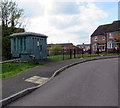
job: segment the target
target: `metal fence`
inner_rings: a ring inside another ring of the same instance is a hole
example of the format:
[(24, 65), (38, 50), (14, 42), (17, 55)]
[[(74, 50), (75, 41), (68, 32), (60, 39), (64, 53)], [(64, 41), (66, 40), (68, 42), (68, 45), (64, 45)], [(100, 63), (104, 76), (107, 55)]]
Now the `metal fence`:
[(91, 50), (84, 51), (81, 49), (64, 49), (54, 50), (52, 49), (47, 51), (48, 59), (60, 60), (64, 60), (76, 58), (92, 57), (96, 56), (100, 56), (113, 55), (119, 55), (120, 53), (120, 51), (116, 51), (109, 53), (111, 52), (102, 52), (96, 51), (96, 53), (91, 53)]

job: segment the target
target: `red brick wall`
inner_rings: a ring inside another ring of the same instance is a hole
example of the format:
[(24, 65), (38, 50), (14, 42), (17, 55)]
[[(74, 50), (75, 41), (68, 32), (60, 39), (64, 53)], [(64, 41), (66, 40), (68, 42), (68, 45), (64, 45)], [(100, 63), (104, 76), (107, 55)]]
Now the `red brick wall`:
[[(97, 35), (98, 38), (96, 42), (94, 38), (96, 37), (94, 36), (92, 36), (91, 39), (91, 48), (93, 48), (93, 44), (96, 43), (100, 43), (98, 44), (102, 43), (106, 43), (106, 36), (104, 41), (102, 38), (104, 35), (99, 35), (98, 37)], [(112, 40), (116, 41), (114, 40), (120, 40), (120, 33), (116, 32), (112, 32), (111, 35), (112, 33), (112, 38), (110, 38), (109, 33), (105, 34), (107, 35), (107, 41)], [(113, 50), (112, 49), (108, 49), (108, 51), (112, 52)], [(93, 51), (92, 49), (92, 53), (96, 53)], [(114, 48), (116, 45), (115, 43)]]
[(116, 40), (114, 39), (119, 40), (120, 40), (120, 33), (114, 32), (112, 33), (111, 33), (113, 38), (111, 38), (109, 37), (109, 33), (107, 33), (108, 40)]
[(100, 36), (96, 36), (98, 37), (97, 41), (94, 40), (95, 37), (93, 36), (91, 40), (91, 44), (98, 43), (106, 43), (106, 38), (104, 41), (103, 38), (104, 35), (98, 35)]

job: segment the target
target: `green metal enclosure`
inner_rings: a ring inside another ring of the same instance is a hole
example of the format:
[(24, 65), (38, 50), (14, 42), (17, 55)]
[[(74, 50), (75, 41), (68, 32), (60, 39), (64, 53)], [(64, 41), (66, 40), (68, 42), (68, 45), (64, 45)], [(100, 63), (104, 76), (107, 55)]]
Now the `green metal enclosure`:
[(22, 60), (31, 60), (35, 59), (37, 60), (42, 59), (46, 59), (47, 57), (47, 36), (42, 34), (35, 33), (29, 32), (26, 32), (22, 33), (17, 33), (10, 35), (11, 39), (11, 53), (13, 58), (20, 58)]

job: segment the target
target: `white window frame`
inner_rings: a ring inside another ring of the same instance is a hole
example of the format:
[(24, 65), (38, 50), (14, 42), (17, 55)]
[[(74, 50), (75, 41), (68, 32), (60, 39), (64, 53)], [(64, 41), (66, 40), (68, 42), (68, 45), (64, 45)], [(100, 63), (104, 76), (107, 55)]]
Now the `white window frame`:
[(104, 37), (103, 35), (102, 40), (105, 40), (105, 36)]
[(94, 41), (98, 41), (98, 37), (96, 35), (94, 38)]
[(108, 49), (113, 49), (114, 48), (114, 44), (113, 41), (108, 41), (107, 46)]
[(109, 38), (113, 38), (113, 37), (112, 33), (109, 33)]
[(97, 44), (93, 44), (93, 51), (97, 51)]

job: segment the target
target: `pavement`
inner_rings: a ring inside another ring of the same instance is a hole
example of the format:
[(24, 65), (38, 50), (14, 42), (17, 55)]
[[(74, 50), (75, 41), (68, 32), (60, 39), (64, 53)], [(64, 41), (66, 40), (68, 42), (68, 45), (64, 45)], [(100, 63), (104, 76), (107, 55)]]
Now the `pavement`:
[(110, 59), (98, 60), (87, 62), (85, 62), (81, 64), (79, 64), (67, 69), (56, 77), (40, 88), (36, 89), (35, 91), (12, 103), (8, 106), (118, 106), (118, 58), (112, 58)]
[(34, 78), (35, 76), (37, 77), (50, 78), (54, 73), (54, 72), (60, 68), (61, 68), (66, 65), (82, 60), (80, 59), (70, 59), (72, 60), (59, 61), (55, 61), (47, 60), (49, 61), (44, 61), (44, 63), (47, 63), (45, 65), (33, 68), (27, 71), (13, 76), (5, 79), (2, 82), (2, 97), (3, 99), (8, 97), (21, 91), (25, 89), (39, 85), (40, 84), (34, 83), (33, 83), (26, 81), (28, 79), (32, 77)]
[(5, 79), (2, 82), (2, 99), (5, 99), (19, 92), (28, 88), (35, 87), (43, 83), (47, 80), (51, 78), (55, 72), (63, 67), (67, 66), (67, 68), (73, 65), (83, 61), (83, 62), (87, 60), (87, 61), (91, 60), (100, 59), (110, 58), (117, 57), (119, 56), (103, 56), (99, 57), (94, 57), (86, 58), (74, 59), (62, 61), (50, 61), (52, 60), (43, 61), (44, 63), (48, 63), (42, 66), (36, 67), (32, 69), (27, 71), (13, 76)]

